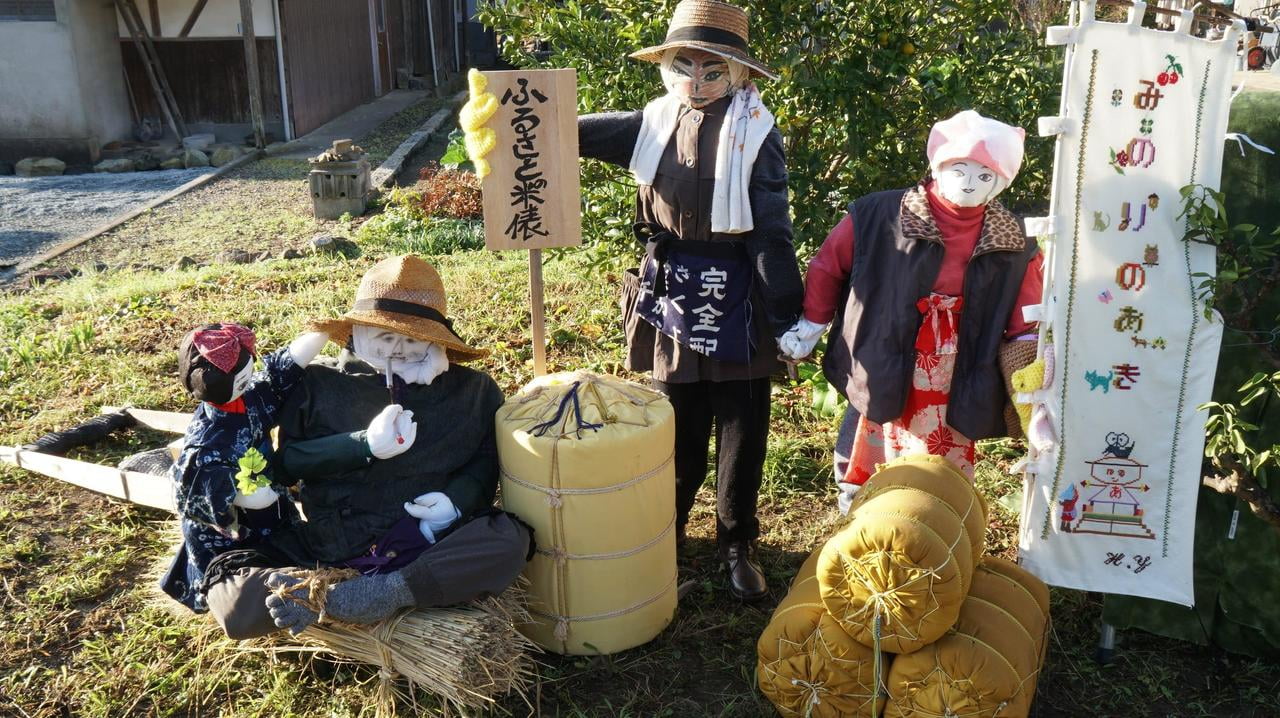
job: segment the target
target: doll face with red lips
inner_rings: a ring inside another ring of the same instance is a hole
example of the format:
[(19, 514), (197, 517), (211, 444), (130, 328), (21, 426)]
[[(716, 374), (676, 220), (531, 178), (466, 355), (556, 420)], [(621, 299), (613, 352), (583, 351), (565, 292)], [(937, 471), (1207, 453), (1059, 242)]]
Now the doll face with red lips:
[(689, 48), (680, 48), (669, 62), (662, 62), (661, 69), (662, 80), (669, 93), (691, 108), (700, 109), (728, 95), (734, 87), (730, 62), (721, 56), (705, 51)]

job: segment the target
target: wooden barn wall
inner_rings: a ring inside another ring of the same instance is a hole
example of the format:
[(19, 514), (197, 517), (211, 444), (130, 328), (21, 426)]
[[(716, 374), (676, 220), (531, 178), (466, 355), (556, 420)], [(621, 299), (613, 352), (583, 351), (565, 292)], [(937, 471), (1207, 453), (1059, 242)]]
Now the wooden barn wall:
[(348, 0), (279, 0), (280, 15), (290, 106), (295, 135), (307, 133), (338, 115), (374, 97), (373, 58), (369, 28), (369, 10), (367, 2)]
[[(455, 65), (455, 50), (458, 46), (458, 30), (454, 13), (454, 0), (424, 0), (431, 6), (432, 20), (434, 27), (436, 57), (439, 64), (441, 84), (447, 83), (449, 78), (456, 74)], [(424, 74), (430, 75), (430, 66), (424, 70)]]
[[(154, 39), (154, 44), (184, 120), (193, 123), (251, 123), (243, 41), (238, 38), (222, 39), (176, 40)], [(141, 116), (164, 119), (137, 49), (131, 39), (121, 42), (126, 77)], [(281, 120), (279, 76), (275, 60), (276, 47), (274, 38), (259, 38), (257, 42), (261, 71), (260, 84), (266, 121)]]

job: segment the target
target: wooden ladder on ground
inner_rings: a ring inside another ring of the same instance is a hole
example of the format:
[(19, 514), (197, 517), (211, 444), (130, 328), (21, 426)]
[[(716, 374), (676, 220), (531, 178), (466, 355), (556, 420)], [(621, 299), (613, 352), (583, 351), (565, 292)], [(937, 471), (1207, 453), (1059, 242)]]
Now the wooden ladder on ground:
[(176, 100), (163, 69), (151, 37), (134, 0), (113, 0), (137, 48), (155, 96), (167, 123), (179, 143), (188, 135), (187, 129)]

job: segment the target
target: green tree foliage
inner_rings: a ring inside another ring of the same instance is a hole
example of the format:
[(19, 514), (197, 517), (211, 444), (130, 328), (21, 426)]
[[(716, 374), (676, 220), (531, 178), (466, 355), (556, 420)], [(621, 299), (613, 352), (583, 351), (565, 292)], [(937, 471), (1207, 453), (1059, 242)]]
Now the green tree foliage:
[[(869, 192), (911, 185), (927, 171), (924, 149), (932, 122), (969, 108), (1029, 130), (1024, 170), (1006, 196), (1012, 206), (1029, 210), (1047, 204), (1052, 163), (1052, 140), (1035, 137), (1035, 118), (1056, 113), (1063, 54), (1059, 48), (1044, 48), (1041, 30), (1017, 12), (1023, 4), (1004, 0), (900, 2), (889, 0), (832, 1), (774, 0), (750, 4), (753, 52), (781, 75), (778, 82), (761, 81), (761, 90), (786, 140), (798, 245), (805, 254), (815, 250), (851, 200)], [(676, 0), (507, 0), (484, 7), (481, 18), (503, 38), (503, 56), (518, 67), (574, 67), (579, 73), (579, 111), (637, 110), (663, 91), (655, 65), (627, 59), (628, 53), (662, 41)], [(633, 189), (623, 172), (594, 163), (584, 165), (584, 233), (591, 241), (604, 239), (619, 252), (629, 252)], [(1031, 3), (1041, 15), (1056, 3)]]

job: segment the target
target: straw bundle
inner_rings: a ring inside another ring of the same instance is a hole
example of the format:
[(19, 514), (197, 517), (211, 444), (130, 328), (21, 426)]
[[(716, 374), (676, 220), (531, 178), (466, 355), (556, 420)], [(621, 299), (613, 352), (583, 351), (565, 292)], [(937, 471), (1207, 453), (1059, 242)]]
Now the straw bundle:
[(479, 709), (493, 706), (497, 698), (514, 691), (524, 696), (531, 678), (532, 662), (528, 652), (538, 649), (514, 629), (517, 623), (528, 621), (523, 587), (513, 587), (499, 596), (477, 601), (467, 606), (408, 610), (380, 623), (369, 625), (346, 624), (324, 618), (323, 600), (331, 586), (355, 574), (346, 570), (298, 571), (293, 574), (304, 582), (280, 591), (287, 594), (308, 592), (310, 599), (301, 601), (323, 618), (293, 638), (284, 633), (274, 634), (271, 641), (275, 650), (297, 650), (286, 645), (292, 643), (324, 650), (343, 660), (376, 666), (381, 669), (378, 693), (379, 714), (390, 714), (394, 709), (397, 677), (403, 677), (411, 688), (418, 687), (440, 698), (448, 706), (459, 709)]

